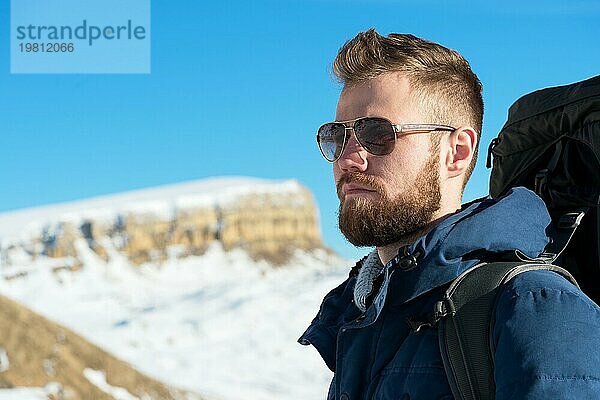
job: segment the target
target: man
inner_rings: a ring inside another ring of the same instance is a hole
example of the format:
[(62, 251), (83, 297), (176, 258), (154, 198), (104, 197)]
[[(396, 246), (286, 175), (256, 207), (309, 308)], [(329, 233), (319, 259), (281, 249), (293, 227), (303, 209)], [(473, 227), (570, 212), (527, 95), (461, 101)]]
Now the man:
[[(316, 138), (323, 156), (333, 164), (333, 173), (340, 201), (338, 226), (350, 242), (357, 246), (376, 246), (375, 250), (356, 264), (345, 281), (326, 296), (316, 318), (298, 341), (315, 346), (334, 375), (327, 399), (453, 399), (441, 359), (436, 328), (425, 324), (433, 305), (450, 282), (467, 269), (494, 255), (518, 249), (529, 257), (537, 257), (549, 242), (546, 230), (551, 221), (542, 200), (525, 188), (515, 188), (502, 198), (479, 201), (461, 208), (462, 192), (475, 164), (482, 125), (483, 106), (480, 82), (465, 59), (456, 52), (411, 35), (392, 34), (384, 38), (372, 29), (359, 34), (340, 49), (332, 69), (344, 86), (337, 105), (336, 122), (323, 124)], [(558, 275), (546, 270), (521, 274), (504, 287), (496, 304), (491, 342), (495, 364), (494, 375), (497, 399), (600, 399), (600, 309), (577, 288)]]

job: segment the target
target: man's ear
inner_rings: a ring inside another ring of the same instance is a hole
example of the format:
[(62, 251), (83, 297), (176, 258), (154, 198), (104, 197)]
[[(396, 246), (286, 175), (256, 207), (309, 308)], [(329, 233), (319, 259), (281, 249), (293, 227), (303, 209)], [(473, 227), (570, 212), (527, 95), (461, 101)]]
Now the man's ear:
[(463, 126), (458, 128), (449, 135), (445, 163), (445, 168), (447, 172), (447, 177), (452, 178), (461, 175), (467, 170), (473, 158), (477, 143), (478, 140), (476, 130), (468, 126)]

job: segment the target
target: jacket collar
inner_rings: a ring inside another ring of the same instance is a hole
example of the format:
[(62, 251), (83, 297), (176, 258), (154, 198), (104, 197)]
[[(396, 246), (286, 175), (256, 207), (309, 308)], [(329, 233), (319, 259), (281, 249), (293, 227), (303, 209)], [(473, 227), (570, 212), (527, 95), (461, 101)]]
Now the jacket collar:
[[(537, 257), (549, 242), (547, 232), (551, 220), (542, 200), (532, 192), (524, 188), (514, 188), (502, 197), (493, 199), (489, 197), (465, 206), (458, 212), (442, 220), (438, 226), (417, 240), (411, 245), (401, 248), (397, 256), (384, 266), (377, 260), (381, 269), (394, 272), (402, 276), (393, 283), (394, 300), (396, 304), (408, 301), (426, 292), (448, 283), (469, 268), (480, 262), (482, 257), (489, 259), (506, 252), (518, 249), (529, 257)], [(372, 258), (372, 253), (367, 260)]]

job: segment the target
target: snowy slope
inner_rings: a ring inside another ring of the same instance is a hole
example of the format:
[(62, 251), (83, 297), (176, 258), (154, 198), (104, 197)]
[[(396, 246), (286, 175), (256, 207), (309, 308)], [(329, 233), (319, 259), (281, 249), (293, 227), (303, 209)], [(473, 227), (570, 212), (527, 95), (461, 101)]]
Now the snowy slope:
[(22, 388), (20, 387), (8, 389), (0, 389), (0, 400), (46, 400), (52, 395), (56, 395), (60, 390), (60, 385), (50, 384), (46, 387), (40, 388)]
[(51, 272), (48, 260), (39, 260), (26, 278), (0, 281), (2, 293), (71, 328), (145, 373), (171, 384), (207, 395), (213, 399), (323, 399), (331, 376), (314, 349), (298, 345), (296, 341), (316, 313), (323, 296), (346, 277), (347, 268), (339, 268), (341, 262), (324, 254), (298, 254), (295, 265), (274, 269), (267, 265), (253, 262), (242, 251), (224, 252), (216, 245), (205, 256), (170, 262), (159, 268), (151, 266), (136, 270), (125, 262), (107, 264), (94, 260), (91, 252), (83, 270), (77, 273), (63, 271), (57, 275)]
[[(52, 271), (55, 261), (41, 256), (23, 268), (29, 271), (25, 277), (10, 280), (0, 279), (0, 292), (67, 326), (147, 374), (170, 384), (191, 390), (213, 399), (285, 400), (325, 398), (331, 374), (313, 348), (301, 346), (295, 342), (313, 318), (324, 295), (346, 278), (351, 262), (342, 260), (321, 250), (310, 253), (298, 252), (287, 267), (273, 268), (265, 262), (253, 262), (241, 249), (225, 253), (217, 242), (203, 256), (169, 260), (161, 266), (150, 264), (135, 268), (113, 248), (109, 263), (102, 260), (82, 241), (75, 244), (83, 257), (83, 267), (79, 272)], [(147, 194), (136, 199), (126, 195), (96, 200), (82, 207), (54, 206), (35, 210), (38, 219), (66, 212), (78, 213), (89, 209), (92, 203), (105, 209), (109, 207), (134, 206), (136, 201), (159, 198)], [(0, 217), (0, 226), (25, 216), (26, 210)], [(179, 188), (170, 187), (162, 190), (164, 198), (182, 198)], [(213, 199), (224, 195), (218, 187), (213, 193)], [(247, 190), (247, 181), (236, 190)], [(5, 234), (16, 234), (4, 225)], [(209, 184), (204, 193), (212, 191)]]

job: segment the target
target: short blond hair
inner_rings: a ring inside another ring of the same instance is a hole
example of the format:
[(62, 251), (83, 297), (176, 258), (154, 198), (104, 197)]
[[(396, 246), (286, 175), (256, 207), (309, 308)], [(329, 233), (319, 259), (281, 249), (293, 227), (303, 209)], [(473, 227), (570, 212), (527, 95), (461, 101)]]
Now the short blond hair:
[[(476, 130), (479, 145), (482, 130), (483, 110), (482, 85), (465, 58), (455, 51), (430, 41), (425, 40), (409, 34), (391, 34), (383, 37), (372, 28), (345, 43), (339, 51), (333, 65), (333, 72), (340, 81), (345, 86), (371, 79), (386, 73), (401, 72), (409, 79), (412, 93), (417, 100), (416, 105), (431, 119), (423, 122), (455, 126), (468, 125)], [(466, 184), (475, 166), (477, 157), (477, 146), (474, 151), (473, 159), (467, 171), (463, 186)], [(434, 147), (439, 148), (440, 135), (433, 135)]]

